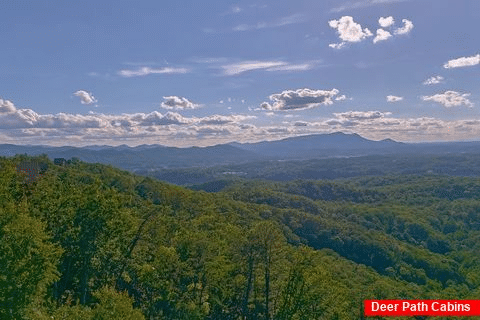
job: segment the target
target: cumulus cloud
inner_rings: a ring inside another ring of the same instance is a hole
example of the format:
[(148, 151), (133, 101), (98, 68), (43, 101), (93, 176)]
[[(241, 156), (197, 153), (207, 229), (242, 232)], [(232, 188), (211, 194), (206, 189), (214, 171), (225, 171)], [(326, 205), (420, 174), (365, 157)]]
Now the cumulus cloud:
[(0, 114), (13, 113), (17, 110), (16, 109), (14, 105), (11, 101), (7, 100), (0, 99)]
[(152, 74), (184, 74), (189, 72), (189, 70), (185, 68), (175, 68), (169, 67), (154, 69), (156, 68), (145, 67), (143, 67), (136, 70), (127, 70), (129, 69), (121, 70), (117, 73), (123, 77), (133, 77), (146, 76)]
[(261, 108), (271, 111), (300, 110), (313, 108), (322, 105), (329, 105), (333, 104), (333, 100), (339, 92), (337, 89), (327, 90), (313, 90), (305, 88), (306, 89), (288, 90), (282, 92), (282, 93), (270, 95), (269, 99), (274, 103), (264, 102), (261, 104)]
[(398, 102), (403, 100), (405, 98), (397, 96), (390, 95), (385, 98), (387, 98), (387, 102)]
[(33, 110), (29, 109), (16, 109), (14, 112), (0, 113), (0, 129), (24, 128), (27, 128), (32, 126), (37, 122), (38, 116)]
[(334, 99), (337, 101), (342, 101), (347, 99), (346, 95), (341, 95), (339, 96), (338, 96)]
[(373, 43), (376, 43), (380, 41), (384, 41), (392, 37), (391, 33), (385, 30), (381, 29), (377, 29), (376, 36), (373, 40)]
[(461, 93), (454, 91), (447, 91), (443, 93), (430, 96), (423, 96), (421, 100), (428, 101), (433, 101), (443, 105), (448, 108), (461, 106), (463, 105), (469, 107), (473, 107), (473, 103), (467, 98), (470, 96), (470, 93)]
[(78, 133), (82, 130), (97, 129), (110, 131), (114, 133), (136, 130), (140, 127), (165, 126), (175, 125), (178, 126), (227, 125), (225, 124), (235, 125), (245, 120), (256, 118), (253, 116), (241, 115), (237, 114), (227, 115), (211, 115), (203, 117), (185, 117), (175, 112), (167, 112), (165, 115), (159, 112), (113, 115), (91, 112), (87, 115), (62, 113), (54, 114), (39, 114), (30, 109), (18, 109), (9, 101), (0, 100), (0, 129), (36, 129), (63, 130), (60, 132), (74, 132)]
[(474, 66), (480, 64), (480, 53), (475, 56), (467, 57), (463, 57), (451, 60), (450, 60), (446, 63), (445, 63), (443, 67), (447, 69), (454, 68), (463, 67)]
[[(5, 143), (28, 143), (85, 145), (102, 143), (109, 144), (121, 144), (126, 143), (131, 145), (149, 143), (179, 146), (208, 145), (237, 141), (250, 142), (277, 139), (302, 134), (326, 133), (340, 131), (357, 133), (370, 139), (382, 139), (390, 137), (396, 140), (411, 141), (471, 139), (480, 135), (480, 119), (446, 120), (431, 118), (401, 118), (391, 117), (389, 112), (375, 111), (352, 111), (337, 113), (330, 119), (319, 119), (312, 121), (301, 119), (280, 123), (258, 126), (253, 125), (250, 120), (256, 117), (241, 114), (225, 115), (216, 114), (200, 117), (186, 117), (174, 112), (161, 113), (157, 112), (113, 115), (91, 112), (87, 115), (61, 113), (55, 114), (39, 114), (32, 110), (16, 108), (13, 103), (0, 100), (0, 139)], [(282, 103), (286, 106), (282, 110), (307, 108), (317, 104), (328, 105), (335, 101), (340, 96), (334, 90), (321, 92), (308, 89), (300, 89), (280, 93), (276, 99), (271, 98), (270, 104)], [(469, 94), (458, 94), (466, 99)], [(335, 93), (334, 97), (324, 92)], [(426, 99), (434, 101), (433, 96)], [(294, 117), (299, 115), (290, 113)], [(271, 120), (281, 119), (277, 117)]]
[(90, 115), (70, 114), (61, 113), (53, 115), (48, 114), (46, 115), (36, 115), (36, 121), (32, 123), (32, 127), (43, 128), (100, 128), (107, 125), (108, 120), (104, 118), (103, 119), (95, 116)]
[(332, 48), (336, 49), (340, 49), (344, 47), (347, 43), (351, 43), (360, 42), (369, 37), (373, 35), (368, 28), (364, 28), (359, 24), (355, 22), (351, 16), (344, 16), (337, 20), (333, 20), (329, 21), (329, 26), (337, 30), (337, 33), (342, 42), (338, 43), (335, 43), (328, 45)]
[(160, 125), (158, 126), (171, 125), (184, 125), (188, 124), (193, 123), (192, 119), (189, 119), (177, 113), (173, 112), (168, 112), (164, 115), (156, 111), (149, 114), (141, 114), (133, 120), (140, 120), (137, 125), (144, 126), (153, 126)]
[(108, 124), (108, 120), (104, 117), (100, 117), (96, 115), (84, 115), (60, 113), (54, 115), (50, 114), (44, 114), (46, 115), (38, 114), (30, 109), (16, 109), (15, 112), (6, 114), (0, 114), (0, 128), (5, 129), (28, 128), (48, 128), (52, 129), (57, 128), (100, 128)]
[(340, 119), (353, 120), (369, 120), (383, 118), (391, 114), (390, 112), (370, 111), (348, 111), (350, 112), (338, 113), (334, 113), (335, 116)]
[(394, 33), (397, 35), (405, 35), (411, 32), (411, 31), (414, 27), (414, 25), (412, 22), (412, 21), (406, 19), (402, 19), (402, 21), (404, 24), (404, 26), (400, 28), (396, 29)]
[(186, 109), (195, 109), (200, 107), (201, 105), (193, 103), (186, 98), (182, 97), (174, 96), (167, 96), (162, 98), (164, 99), (164, 100), (161, 105), (163, 109), (175, 109), (179, 110)]
[[(342, 42), (329, 44), (329, 47), (336, 49), (344, 48), (349, 43), (356, 42), (360, 42), (373, 35), (371, 31), (367, 28), (363, 28), (360, 24), (356, 23), (351, 16), (344, 16), (337, 20), (333, 20), (329, 21), (329, 26), (336, 29), (339, 36)], [(387, 17), (380, 17), (378, 21), (379, 24), (382, 28), (377, 29), (373, 42), (375, 44), (381, 41), (387, 40), (393, 36), (391, 32), (384, 29), (394, 26), (395, 20), (391, 15)], [(397, 28), (393, 33), (396, 35), (405, 35), (411, 32), (414, 26), (411, 20), (403, 19), (403, 27)]]
[(224, 74), (230, 76), (237, 75), (246, 72), (255, 70), (276, 71), (304, 71), (313, 68), (313, 63), (299, 64), (292, 64), (282, 61), (243, 61), (236, 63), (220, 66), (224, 70)]
[(383, 28), (387, 28), (393, 25), (394, 23), (395, 22), (393, 17), (391, 16), (387, 17), (380, 17), (378, 23), (379, 21), (379, 25)]
[[(405, 141), (450, 140), (472, 139), (480, 135), (480, 119), (446, 120), (431, 118), (400, 118), (390, 117), (388, 112), (374, 111), (352, 111), (335, 114), (334, 119), (319, 119), (315, 121), (291, 121), (268, 125), (256, 126), (244, 121), (253, 117), (246, 115), (214, 115), (203, 117), (185, 117), (173, 112), (162, 114), (158, 112), (114, 115), (110, 115), (92, 112), (88, 115), (62, 114), (46, 115), (38, 114), (29, 109), (17, 109), (12, 113), (0, 113), (0, 139), (5, 143), (40, 143), (50, 145), (85, 145), (102, 143), (109, 144), (125, 144), (134, 145), (147, 143), (177, 146), (204, 146), (235, 141), (250, 142), (279, 139), (299, 135), (338, 132), (357, 133), (367, 138), (377, 140), (388, 138)], [(18, 123), (7, 122), (6, 118)]]
[(442, 83), (444, 79), (442, 76), (432, 76), (423, 82), (424, 85), (432, 85)]
[(90, 93), (86, 91), (82, 90), (79, 90), (77, 91), (73, 94), (81, 99), (81, 103), (84, 104), (88, 105), (91, 104), (98, 102), (97, 101), (94, 96)]

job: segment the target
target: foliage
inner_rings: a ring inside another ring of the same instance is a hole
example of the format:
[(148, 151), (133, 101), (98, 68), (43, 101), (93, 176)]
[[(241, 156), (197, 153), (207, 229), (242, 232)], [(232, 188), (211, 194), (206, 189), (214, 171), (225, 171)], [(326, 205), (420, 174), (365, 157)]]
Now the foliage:
[[(474, 298), (480, 290), (480, 261), (478, 256), (480, 232), (480, 192), (478, 179), (440, 176), (398, 176), (364, 177), (336, 181), (304, 180), (277, 182), (239, 179), (223, 184), (218, 193), (191, 190), (135, 175), (106, 166), (75, 161), (66, 166), (55, 166), (44, 157), (33, 158), (18, 156), (0, 161), (0, 318), (33, 319), (234, 319), (361, 319), (363, 300), (369, 298)], [(22, 170), (29, 163), (42, 163), (43, 172), (32, 180)]]

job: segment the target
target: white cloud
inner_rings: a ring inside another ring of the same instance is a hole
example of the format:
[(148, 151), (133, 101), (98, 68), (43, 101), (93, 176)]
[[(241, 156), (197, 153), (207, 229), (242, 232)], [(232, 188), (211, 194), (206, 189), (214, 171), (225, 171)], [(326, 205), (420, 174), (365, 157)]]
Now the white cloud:
[(405, 25), (401, 28), (396, 29), (394, 33), (397, 35), (405, 35), (411, 32), (411, 31), (414, 27), (412, 21), (406, 19), (402, 19), (402, 21), (404, 24)]
[[(371, 31), (367, 28), (363, 28), (360, 24), (356, 23), (351, 16), (344, 16), (337, 20), (333, 20), (329, 21), (329, 26), (336, 29), (339, 36), (342, 42), (329, 44), (329, 47), (336, 49), (342, 49), (349, 43), (360, 42), (373, 35)], [(392, 16), (387, 17), (380, 17), (378, 21), (379, 25), (383, 27), (378, 29), (372, 43), (376, 44), (378, 42), (387, 40), (393, 36), (391, 32), (381, 28), (389, 28), (396, 22)], [(413, 23), (410, 20), (404, 19), (402, 21), (404, 26), (395, 30), (394, 35), (405, 35), (411, 32), (414, 27)]]
[(266, 69), (266, 71), (305, 71), (309, 70), (313, 68), (313, 65), (311, 64), (306, 63), (304, 64), (296, 64), (280, 66)]
[[(0, 113), (0, 138), (3, 143), (61, 145), (78, 145), (105, 144), (114, 145), (124, 144), (135, 145), (148, 143), (175, 146), (204, 146), (235, 141), (250, 142), (279, 139), (299, 135), (337, 132), (356, 133), (369, 139), (377, 140), (391, 138), (400, 141), (422, 141), (474, 139), (480, 135), (480, 119), (446, 120), (431, 118), (399, 118), (391, 117), (389, 112), (373, 111), (353, 111), (338, 113), (331, 119), (321, 119), (314, 121), (300, 119), (267, 125), (257, 126), (247, 121), (255, 117), (244, 115), (213, 115), (202, 117), (186, 117), (174, 112), (163, 114), (158, 112), (112, 115), (91, 112), (87, 115), (71, 114), (39, 114), (29, 109), (15, 109), (9, 104), (7, 113)], [(275, 117), (276, 113), (271, 113), (271, 121), (285, 117)]]
[(293, 64), (282, 61), (243, 61), (241, 62), (235, 63), (221, 66), (225, 75), (231, 76), (240, 74), (245, 72), (257, 70), (274, 71), (304, 71), (312, 69), (314, 67), (314, 63)]
[(376, 36), (373, 40), (373, 43), (376, 43), (380, 41), (384, 41), (392, 37), (391, 33), (382, 29), (377, 29)]
[(390, 95), (389, 95), (385, 98), (387, 98), (387, 102), (398, 102), (403, 100), (404, 98), (402, 97)]
[(30, 127), (37, 121), (38, 115), (30, 109), (16, 109), (14, 112), (0, 113), (0, 129), (26, 128)]
[(423, 82), (424, 85), (432, 85), (442, 83), (444, 79), (442, 76), (432, 76)]
[(239, 63), (231, 64), (222, 66), (225, 75), (235, 75), (252, 70), (265, 69), (275, 67), (288, 65), (286, 62), (278, 61), (245, 61)]
[[(369, 139), (382, 139), (389, 137), (401, 141), (412, 141), (416, 142), (423, 141), (454, 140), (477, 138), (480, 133), (480, 120), (476, 119), (466, 120), (444, 120), (433, 118), (396, 118), (377, 115), (371, 118), (367, 115), (366, 117), (342, 116), (324, 121), (320, 122), (310, 122), (308, 128), (312, 131), (322, 129), (330, 132), (334, 131), (353, 132), (357, 133)], [(326, 127), (331, 129), (325, 129)]]
[(410, 1), (408, 0), (365, 0), (363, 1), (352, 2), (348, 2), (345, 4), (331, 9), (330, 12), (335, 13), (343, 12), (343, 11), (362, 8), (367, 7), (379, 5), (384, 5), (396, 3), (401, 2)]
[(322, 105), (329, 105), (333, 104), (333, 99), (339, 92), (336, 88), (329, 91), (325, 90), (313, 90), (305, 88), (306, 89), (286, 90), (279, 94), (274, 94), (269, 97), (270, 101), (273, 101), (273, 104), (267, 102), (261, 103), (261, 108), (271, 111), (300, 110), (313, 108)]
[(342, 101), (347, 99), (346, 95), (341, 95), (337, 97), (334, 99), (337, 101)]
[[(75, 132), (75, 134), (81, 134), (94, 129), (110, 131), (116, 133), (125, 133), (125, 131), (130, 131), (153, 126), (167, 126), (174, 125), (178, 126), (205, 125), (222, 125), (227, 124), (234, 125), (246, 120), (256, 118), (253, 116), (241, 115), (237, 114), (227, 115), (211, 115), (203, 117), (186, 117), (174, 112), (168, 112), (165, 114), (156, 111), (149, 113), (142, 113), (115, 115), (110, 115), (92, 112), (87, 115), (62, 113), (54, 114), (38, 114), (30, 109), (16, 109), (10, 101), (4, 101), (0, 99), (0, 129), (34, 129), (51, 130), (55, 129), (58, 134)], [(47, 131), (42, 131), (45, 135)], [(51, 133), (55, 131), (49, 131)]]
[(395, 22), (393, 17), (391, 16), (387, 17), (380, 17), (378, 23), (379, 21), (379, 25), (383, 28), (387, 28), (393, 25), (394, 23)]
[(433, 101), (439, 103), (448, 108), (452, 107), (456, 107), (464, 105), (468, 107), (473, 107), (473, 103), (467, 98), (470, 96), (470, 93), (461, 93), (454, 91), (447, 91), (443, 93), (430, 96), (423, 96), (421, 100), (428, 101)]
[(179, 110), (186, 109), (195, 109), (201, 107), (201, 105), (193, 103), (186, 98), (182, 97), (174, 96), (167, 96), (162, 98), (165, 100), (162, 102), (161, 107), (165, 109), (175, 109)]
[(329, 27), (336, 29), (340, 39), (342, 40), (342, 42), (328, 45), (335, 49), (340, 49), (344, 47), (347, 43), (351, 43), (360, 42), (369, 37), (373, 35), (369, 29), (367, 28), (362, 29), (361, 25), (355, 22), (351, 16), (344, 16), (337, 20), (333, 20), (329, 21)]
[(100, 128), (107, 125), (109, 119), (96, 115), (84, 115), (59, 113), (54, 115), (50, 114), (41, 115), (30, 109), (16, 109), (14, 113), (0, 114), (0, 128), (5, 129), (30, 128), (51, 128), (49, 129), (58, 128)]
[(467, 57), (463, 57), (451, 60), (450, 60), (446, 63), (445, 63), (443, 67), (447, 69), (452, 68), (465, 67), (472, 66), (480, 64), (480, 53), (475, 56)]
[(369, 120), (383, 118), (391, 114), (390, 112), (370, 111), (348, 111), (350, 112), (338, 113), (334, 113), (335, 116), (340, 119), (353, 120)]
[(230, 123), (235, 123), (250, 119), (252, 119), (256, 118), (255, 116), (237, 115), (210, 115), (212, 116), (208, 116), (201, 118), (197, 118), (197, 122), (200, 124), (209, 125), (220, 125)]
[(89, 93), (83, 90), (79, 90), (75, 92), (74, 95), (80, 97), (81, 101), (82, 104), (86, 104), (87, 105), (95, 103), (97, 101), (93, 95), (91, 94), (93, 93)]
[(146, 76), (152, 74), (184, 74), (189, 72), (189, 70), (185, 68), (176, 68), (168, 67), (156, 69), (148, 67), (143, 67), (136, 70), (132, 70), (124, 69), (126, 70), (121, 70), (117, 73), (121, 76), (126, 77), (131, 77)]
[(187, 118), (177, 113), (173, 112), (168, 112), (164, 115), (156, 111), (149, 114), (141, 114), (133, 118), (133, 120), (140, 120), (137, 125), (144, 126), (155, 126), (160, 125), (158, 126), (171, 125), (185, 125), (193, 123), (192, 119)]
[(339, 43), (335, 43), (329, 44), (329, 48), (330, 47), (334, 49), (341, 49), (345, 47), (346, 46), (346, 42), (343, 42)]
[(33, 127), (42, 128), (100, 128), (103, 126), (107, 125), (108, 120), (100, 118), (96, 116), (88, 115), (70, 114), (61, 113), (53, 115), (49, 114), (45, 115), (37, 115), (35, 123), (32, 123)]
[(12, 113), (16, 112), (16, 109), (14, 105), (11, 101), (7, 100), (0, 99), (0, 114), (3, 114)]

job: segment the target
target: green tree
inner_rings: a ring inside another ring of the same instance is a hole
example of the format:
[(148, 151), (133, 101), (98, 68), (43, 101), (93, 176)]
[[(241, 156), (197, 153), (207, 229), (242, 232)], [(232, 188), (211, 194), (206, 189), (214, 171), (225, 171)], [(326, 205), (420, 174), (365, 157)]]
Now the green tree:
[(97, 306), (93, 309), (93, 320), (143, 320), (144, 318), (140, 310), (132, 308), (132, 299), (125, 293), (116, 292), (112, 287), (104, 287), (94, 293), (93, 296), (100, 301)]
[[(284, 257), (287, 249), (286, 240), (277, 223), (271, 220), (257, 222), (252, 228), (248, 238), (249, 244), (246, 251), (247, 271), (247, 280), (245, 296), (243, 308), (244, 312), (244, 317), (257, 317), (257, 312), (260, 311), (264, 318), (269, 320), (274, 312), (275, 308), (271, 306), (271, 301), (276, 299), (279, 294), (282, 280), (281, 278), (284, 273), (282, 268), (285, 268), (286, 261)], [(246, 309), (245, 305), (248, 304), (249, 298), (251, 294), (250, 289), (252, 287), (254, 294), (256, 291), (254, 278), (263, 279), (263, 302), (257, 301), (254, 296), (254, 310), (253, 315), (249, 315), (250, 312), (246, 313)], [(260, 266), (263, 271), (259, 274), (255, 274), (256, 266)], [(272, 284), (275, 284), (274, 290), (272, 295)], [(274, 276), (272, 282), (272, 275)]]
[(71, 306), (65, 305), (55, 310), (51, 318), (61, 320), (143, 320), (145, 319), (140, 310), (132, 308), (132, 299), (125, 293), (118, 292), (110, 287), (104, 287), (93, 293), (93, 297), (99, 300), (90, 307), (79, 305)]
[(0, 208), (0, 319), (22, 319), (30, 312), (41, 315), (48, 286), (58, 279), (58, 275), (56, 267), (62, 250), (51, 242), (45, 231), (45, 225), (38, 219), (29, 216), (26, 203), (23, 201), (16, 206), (12, 203), (3, 203)]

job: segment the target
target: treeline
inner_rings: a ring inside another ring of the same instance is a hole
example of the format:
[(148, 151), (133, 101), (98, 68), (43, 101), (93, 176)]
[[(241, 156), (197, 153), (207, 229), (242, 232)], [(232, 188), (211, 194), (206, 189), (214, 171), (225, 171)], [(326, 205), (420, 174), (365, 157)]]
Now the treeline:
[(46, 157), (18, 156), (14, 158), (0, 158), (0, 307), (0, 319), (356, 319), (363, 318), (362, 300), (372, 298), (474, 298), (479, 294), (478, 227), (480, 203), (476, 200), (478, 181), (470, 179), (407, 177), (366, 178), (334, 182), (314, 181), (281, 182), (247, 181), (225, 184), (217, 194), (190, 190), (102, 165), (73, 162), (68, 166), (56, 166)]

